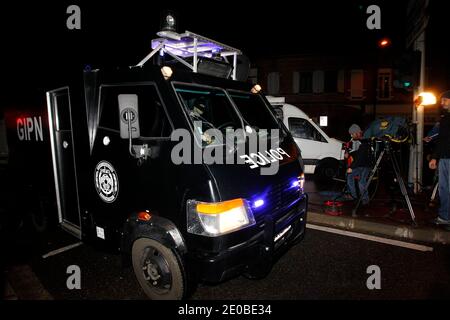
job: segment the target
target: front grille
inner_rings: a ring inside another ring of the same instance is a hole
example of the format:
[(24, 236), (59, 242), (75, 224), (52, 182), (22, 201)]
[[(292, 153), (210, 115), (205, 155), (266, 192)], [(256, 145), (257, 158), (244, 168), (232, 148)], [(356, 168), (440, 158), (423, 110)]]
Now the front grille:
[(270, 215), (275, 222), (280, 219), (288, 213), (292, 211), (293, 207), (296, 207), (296, 205), (301, 196), (300, 188), (291, 186), (293, 181), (288, 181), (270, 186), (260, 197), (264, 199), (265, 206), (258, 210), (259, 209), (254, 210), (257, 222), (263, 220), (266, 215)]

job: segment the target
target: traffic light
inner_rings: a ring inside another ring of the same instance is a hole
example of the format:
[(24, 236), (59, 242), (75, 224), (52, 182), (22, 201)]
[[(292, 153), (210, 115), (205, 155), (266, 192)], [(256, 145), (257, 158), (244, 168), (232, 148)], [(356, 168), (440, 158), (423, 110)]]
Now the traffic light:
[(396, 88), (403, 89), (411, 92), (414, 88), (419, 86), (420, 78), (421, 56), (421, 52), (416, 50), (414, 51), (410, 50), (404, 54), (394, 62), (394, 73), (393, 86)]

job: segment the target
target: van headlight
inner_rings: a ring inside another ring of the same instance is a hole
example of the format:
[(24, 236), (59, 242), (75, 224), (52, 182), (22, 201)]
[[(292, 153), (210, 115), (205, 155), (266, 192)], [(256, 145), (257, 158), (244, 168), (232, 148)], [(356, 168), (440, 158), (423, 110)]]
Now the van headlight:
[(192, 200), (188, 200), (187, 205), (187, 230), (189, 233), (211, 237), (219, 236), (228, 233), (242, 229), (255, 224), (255, 220), (252, 212), (246, 200), (242, 199), (229, 200), (229, 201), (209, 203)]

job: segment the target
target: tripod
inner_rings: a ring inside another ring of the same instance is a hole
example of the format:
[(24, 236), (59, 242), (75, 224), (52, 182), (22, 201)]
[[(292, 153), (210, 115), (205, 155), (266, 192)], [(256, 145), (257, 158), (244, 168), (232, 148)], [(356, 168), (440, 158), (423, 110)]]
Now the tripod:
[[(380, 153), (370, 173), (364, 193), (368, 192), (368, 189), (377, 171), (384, 156), (388, 154), (391, 161), (392, 167), (394, 170), (397, 181), (399, 184), (401, 192), (406, 201), (411, 218), (413, 222), (414, 226), (417, 226), (416, 218), (408, 195), (406, 187), (402, 178), (399, 165), (397, 160), (393, 152), (391, 144), (389, 140), (382, 140), (384, 147)], [(355, 216), (360, 205), (362, 200), (362, 193), (358, 199), (357, 203), (352, 211), (352, 215)]]

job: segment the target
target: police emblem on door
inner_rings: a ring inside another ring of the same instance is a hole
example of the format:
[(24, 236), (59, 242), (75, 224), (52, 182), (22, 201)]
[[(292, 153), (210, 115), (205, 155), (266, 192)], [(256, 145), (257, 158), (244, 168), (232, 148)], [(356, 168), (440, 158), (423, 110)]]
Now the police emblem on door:
[(101, 199), (105, 202), (110, 203), (116, 200), (118, 193), (119, 189), (118, 178), (117, 174), (113, 166), (109, 162), (105, 161), (100, 161), (97, 165), (95, 169), (95, 184), (97, 192)]

